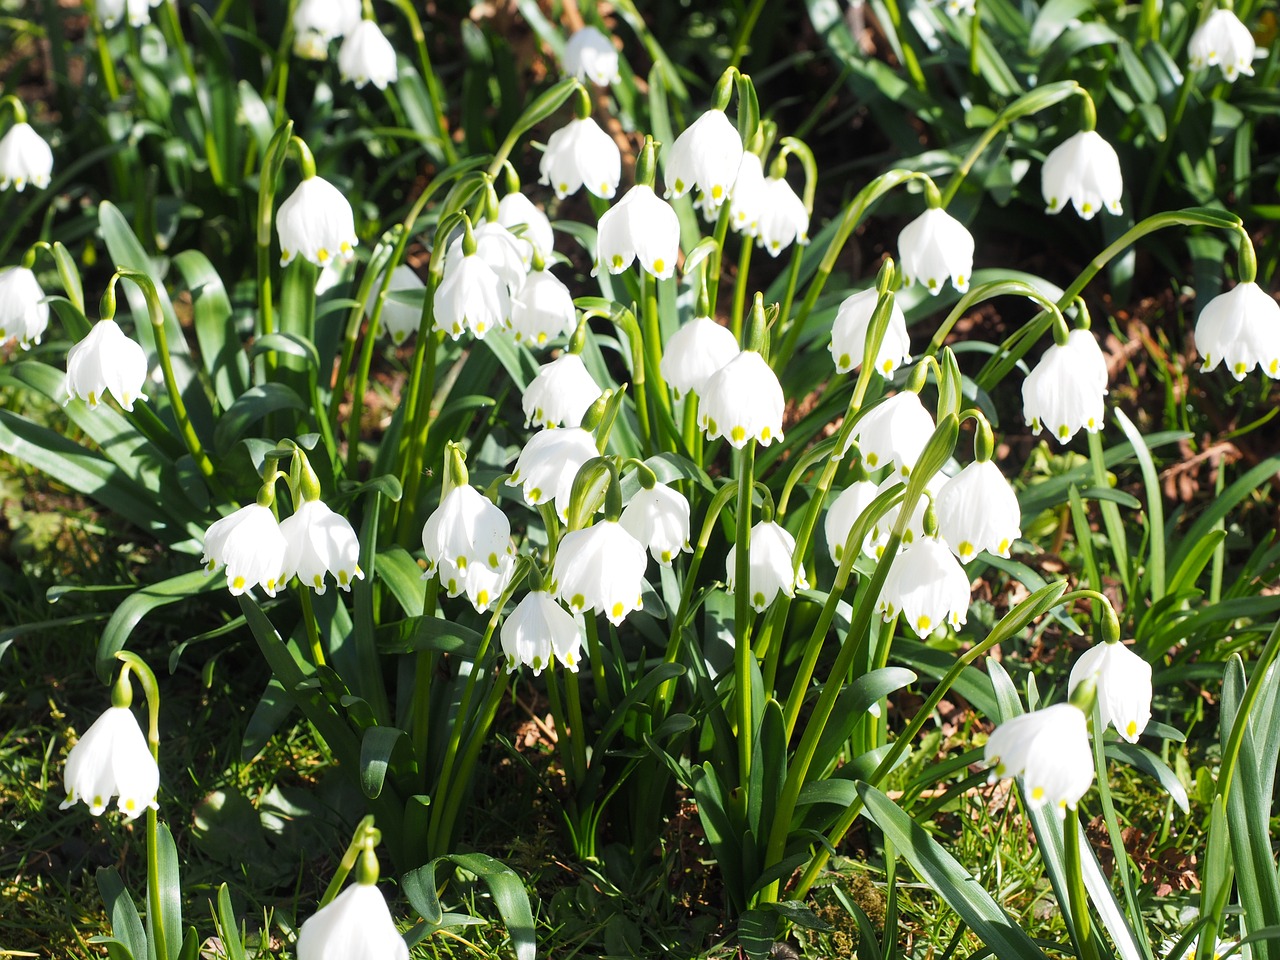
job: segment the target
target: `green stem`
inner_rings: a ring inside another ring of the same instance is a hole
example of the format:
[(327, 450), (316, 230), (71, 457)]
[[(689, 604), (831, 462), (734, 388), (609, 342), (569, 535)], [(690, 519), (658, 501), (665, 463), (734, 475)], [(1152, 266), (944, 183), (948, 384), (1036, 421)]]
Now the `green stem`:
[(663, 411), (670, 417), (670, 402), (669, 391), (661, 372), (662, 342), (658, 310), (657, 291), (658, 278), (650, 276), (644, 269), (640, 268), (640, 282), (642, 301), (643, 332), (641, 336), (643, 347), (645, 373), (652, 381), (651, 395), (654, 407), (652, 424), (656, 425), (657, 438), (646, 433), (644, 440), (649, 450), (655, 452), (666, 449), (674, 449), (674, 439), (669, 445), (663, 442), (665, 438)]
[(446, 785), (441, 780), (441, 789), (444, 793), (444, 811), (438, 828), (432, 832), (433, 840), (432, 851), (434, 856), (443, 853), (452, 847), (452, 835), (462, 802), (468, 792), (466, 788), (482, 747), (489, 740), (486, 735), (491, 728), (502, 698), (506, 691), (510, 676), (500, 668), (497, 678), (478, 716), (474, 731), (470, 736), (457, 768), (457, 773), (453, 783)]
[(886, 0), (885, 4), (887, 12), (895, 34), (899, 41), (898, 46), (902, 55), (903, 63), (915, 87), (921, 91), (927, 91), (928, 85), (914, 51), (910, 44), (902, 35), (902, 25), (903, 19), (896, 0)]
[[(429, 747), (431, 688), (436, 669), (438, 653), (432, 650), (423, 650), (415, 655), (413, 692), (410, 710), (410, 733), (419, 770), (424, 771)], [(432, 577), (426, 584), (423, 613), (427, 617), (434, 617), (439, 592), (439, 577)]]
[(747, 280), (754, 244), (750, 238), (744, 236), (739, 255), (738, 272), (735, 282), (731, 319), (731, 331), (737, 341), (742, 342), (743, 320), (746, 294), (748, 285)]
[(719, 285), (721, 279), (723, 251), (730, 220), (730, 203), (721, 204), (714, 231), (715, 247), (708, 259), (706, 274), (709, 308), (708, 316), (715, 317)]
[(582, 700), (577, 674), (566, 669), (564, 673), (565, 692), (568, 705), (568, 729), (561, 728), (570, 740), (569, 747), (574, 775), (574, 788), (579, 787), (584, 783), (587, 773), (587, 760), (586, 753), (587, 733), (583, 719)]
[(587, 641), (588, 655), (597, 699), (606, 711), (612, 710), (612, 705), (605, 670), (603, 651), (599, 636), (598, 615), (590, 613), (584, 618), (585, 632)]
[(750, 780), (750, 763), (753, 752), (751, 646), (751, 622), (750, 541), (752, 496), (754, 484), (754, 451), (756, 440), (750, 439), (738, 455), (735, 550), (735, 618), (734, 622), (735, 644), (734, 658), (735, 686), (735, 703), (737, 710), (739, 757), (739, 783), (745, 787)]
[(735, 68), (739, 66), (748, 46), (751, 35), (765, 5), (765, 0), (753, 0), (744, 17), (737, 35), (728, 65)]
[(458, 162), (458, 153), (450, 135), (443, 107), (443, 98), (438, 78), (433, 68), (420, 18), (410, 0), (395, 0), (396, 5), (404, 15), (409, 24), (435, 121), (440, 135), (440, 144), (446, 163), (450, 165)]
[[(412, 411), (405, 456), (397, 468), (406, 492), (398, 507), (397, 542), (409, 541), (415, 521), (418, 497), (423, 471), (415, 465), (420, 463), (429, 435), (435, 386), (437, 354), (445, 336), (442, 332), (427, 332), (426, 322), (419, 328), (414, 367), (411, 374), (411, 388), (406, 395), (406, 409)], [(428, 296), (433, 285), (428, 283)]]
[(301, 604), (306, 632), (315, 665), (319, 667), (325, 666), (326, 662), (315, 613), (310, 586), (299, 583), (299, 591)]

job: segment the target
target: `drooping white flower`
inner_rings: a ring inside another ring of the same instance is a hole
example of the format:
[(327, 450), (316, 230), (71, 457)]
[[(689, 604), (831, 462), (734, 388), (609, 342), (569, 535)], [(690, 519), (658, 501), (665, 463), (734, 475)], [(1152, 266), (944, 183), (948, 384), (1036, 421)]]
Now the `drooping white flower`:
[[(830, 352), (836, 365), (837, 373), (847, 373), (863, 364), (867, 331), (878, 300), (877, 290), (872, 287), (849, 296), (841, 303), (833, 324)], [(895, 297), (892, 303), (889, 320), (879, 348), (874, 367), (886, 379), (891, 378), (899, 365), (911, 362), (910, 345), (904, 314)]]
[(298, 255), (322, 268), (335, 259), (350, 260), (358, 243), (352, 209), (344, 194), (329, 182), (317, 175), (303, 180), (289, 197), (281, 204), (275, 216), (281, 252), (280, 265), (286, 265)]
[(589, 407), (599, 398), (602, 391), (587, 369), (579, 354), (565, 353), (556, 359), (540, 367), (538, 373), (526, 388), (522, 397), (522, 405), (526, 418), (526, 425), (579, 427)]
[(320, 500), (303, 501), (294, 514), (279, 523), (279, 530), (287, 543), (282, 584), (295, 574), (301, 583), (321, 595), (326, 592), (326, 577), (331, 575), (342, 590), (349, 592), (353, 579), (364, 579), (364, 574), (358, 563), (360, 546), (354, 529), (346, 518), (336, 513)]
[(456, 597), (466, 589), (468, 578), (480, 567), (496, 573), (502, 572), (504, 558), (510, 559), (514, 552), (510, 537), (510, 524), (505, 512), (472, 486), (461, 484), (452, 489), (428, 518), (422, 530), (422, 542), (427, 564), (424, 580), (437, 573), (449, 596)]
[(524, 194), (518, 191), (506, 194), (500, 201), (498, 207), (498, 222), (515, 236), (525, 261), (526, 271), (532, 266), (532, 251), (536, 250), (543, 260), (550, 259), (554, 248), (554, 235), (548, 216)]
[(28, 183), (42, 189), (48, 186), (51, 176), (53, 159), (51, 148), (27, 122), (14, 123), (0, 140), (0, 190), (6, 190), (12, 185), (16, 191), (22, 192)]
[(774, 257), (794, 242), (802, 246), (809, 244), (809, 213), (802, 200), (784, 178), (768, 177), (764, 182), (761, 202), (756, 223), (756, 233), (758, 244)]
[(1280, 378), (1280, 304), (1255, 282), (1241, 282), (1230, 290), (1211, 299), (1200, 313), (1195, 329), (1196, 346), (1203, 358), (1201, 370), (1208, 372), (1224, 362), (1228, 371), (1238, 382), (1257, 365), (1269, 377)]
[(1059, 213), (1068, 203), (1073, 204), (1078, 214), (1086, 220), (1091, 219), (1102, 208), (1115, 215), (1122, 214), (1123, 179), (1118, 156), (1114, 148), (1095, 131), (1081, 131), (1061, 143), (1048, 154), (1042, 167), (1042, 192), (1049, 214)]
[(329, 44), (355, 28), (361, 20), (361, 9), (360, 0), (300, 0), (291, 20), (294, 31), (293, 50), (295, 55), (308, 59), (327, 60)]
[(704, 205), (708, 214), (714, 213), (730, 195), (744, 153), (740, 134), (723, 110), (711, 109), (705, 112), (678, 136), (666, 154), (664, 176), (667, 197), (673, 199), (681, 197), (696, 186), (705, 199)]
[(971, 16), (975, 15), (976, 11), (976, 0), (945, 0), (945, 9), (947, 14), (954, 17), (963, 14)]
[(961, 223), (941, 208), (929, 208), (900, 231), (898, 242), (901, 268), (908, 284), (919, 280), (934, 296), (939, 293), (949, 277), (955, 289), (962, 293), (967, 291), (972, 273), (975, 243), (971, 234)]
[(589, 609), (606, 616), (616, 627), (631, 611), (640, 609), (647, 558), (644, 546), (617, 521), (603, 520), (587, 528), (566, 533), (558, 546), (552, 570), (553, 591), (575, 613)]
[[(794, 598), (795, 591), (809, 586), (802, 563), (798, 568), (793, 568), (795, 545), (795, 539), (785, 528), (773, 521), (762, 521), (752, 527), (749, 538), (749, 580), (750, 602), (756, 613), (765, 610), (779, 592)], [(736, 544), (730, 547), (726, 558), (727, 580), (726, 586), (729, 593), (736, 592)]]
[(68, 403), (73, 396), (82, 399), (93, 409), (109, 391), (126, 411), (132, 411), (134, 401), (147, 399), (142, 390), (147, 376), (147, 359), (142, 347), (126, 335), (113, 319), (102, 319), (95, 324), (87, 335), (68, 350), (65, 389)]
[(1023, 793), (1028, 805), (1035, 810), (1049, 804), (1061, 818), (1068, 808), (1074, 809), (1093, 781), (1094, 769), (1084, 712), (1070, 703), (1062, 703), (1010, 718), (991, 733), (984, 750), (985, 761), (994, 764), (988, 782), (1018, 776), (1023, 777)]
[(570, 614), (546, 591), (538, 590), (527, 594), (505, 619), (500, 630), (501, 645), (506, 658), (508, 671), (512, 672), (521, 664), (532, 668), (535, 676), (551, 664), (553, 657), (575, 674), (579, 669), (582, 628), (579, 619)]
[(499, 558), (499, 563), (496, 569), (484, 564), (475, 564), (468, 568), (466, 579), (466, 595), (478, 613), (488, 612), (500, 599), (510, 583), (515, 571), (515, 560), (513, 556), (505, 555)]
[(856, 522), (868, 508), (879, 492), (876, 484), (868, 480), (860, 480), (852, 483), (833, 500), (828, 508), (824, 523), (824, 529), (830, 555), (834, 564), (839, 564), (844, 554), (845, 545)]
[[(508, 296), (513, 296), (521, 287), (528, 272), (525, 255), (519, 240), (501, 223), (481, 221), (474, 229), (472, 234), (476, 245), (475, 254), (487, 264), (506, 285)], [(446, 255), (446, 274), (450, 259), (457, 260), (464, 258), (465, 235), (460, 233), (449, 245)]]
[(1103, 726), (1111, 725), (1121, 737), (1133, 744), (1145, 729), (1151, 717), (1152, 667), (1147, 661), (1120, 642), (1103, 642), (1092, 647), (1078, 658), (1070, 673), (1068, 695), (1086, 678), (1095, 680), (1097, 701)]
[(506, 324), (511, 314), (512, 308), (507, 285), (487, 262), (477, 254), (462, 255), (460, 251), (457, 256), (447, 255), (442, 279), (433, 296), (434, 328), (449, 334), (455, 340), (468, 330), (478, 339), (482, 339), (490, 332)]
[(741, 449), (752, 437), (764, 445), (783, 438), (782, 426), (785, 404), (782, 388), (777, 376), (758, 352), (749, 350), (741, 352), (707, 379), (700, 395), (699, 424), (709, 440), (723, 435), (735, 449)]
[(289, 576), (288, 558), (290, 546), (271, 508), (252, 503), (213, 523), (206, 532), (202, 559), (207, 574), (211, 574), (220, 566), (224, 566), (228, 589), (236, 596), (255, 586), (260, 586), (272, 598), (278, 590), (284, 588)]
[(911, 391), (902, 391), (876, 405), (864, 415), (855, 426), (841, 455), (847, 451), (849, 445), (856, 442), (862, 454), (867, 468), (872, 470), (894, 464), (900, 476), (908, 477), (934, 430), (934, 419), (924, 407), (918, 395)]
[(24, 350), (40, 342), (48, 324), (49, 310), (48, 304), (44, 302), (44, 293), (33, 271), (22, 265), (0, 270), (0, 345), (10, 338), (15, 338)]
[(158, 768), (135, 716), (128, 707), (114, 706), (107, 709), (85, 732), (69, 752), (63, 774), (66, 797), (59, 809), (66, 809), (83, 800), (95, 817), (104, 812), (111, 797), (116, 796), (118, 808), (131, 821), (147, 809), (156, 809), (159, 780)]
[[(407, 264), (401, 263), (393, 269), (380, 316), (382, 331), (390, 335), (396, 345), (402, 344), (408, 336), (418, 330), (422, 317), (422, 308), (400, 302), (390, 296), (394, 293), (407, 293), (423, 290), (426, 285), (415, 270)], [(371, 315), (372, 304), (368, 308)]]
[(607, 86), (620, 80), (618, 51), (607, 36), (593, 26), (585, 26), (572, 34), (564, 44), (563, 65), (566, 74), (589, 80), (599, 86)]
[(647, 544), (650, 552), (657, 562), (669, 566), (674, 556), (682, 551), (691, 552), (690, 542), (691, 510), (688, 500), (676, 488), (658, 482), (651, 488), (642, 488), (636, 492), (621, 513), (619, 523), (640, 543)]
[(1227, 82), (1234, 82), (1240, 74), (1254, 76), (1252, 64), (1257, 48), (1252, 34), (1233, 12), (1227, 9), (1216, 9), (1193, 34), (1188, 45), (1189, 65), (1197, 71), (1217, 64)]
[(512, 486), (521, 486), (524, 499), (528, 505), (533, 506), (552, 500), (562, 521), (567, 521), (567, 513), (574, 479), (583, 464), (599, 455), (592, 434), (580, 427), (567, 428), (549, 428), (536, 433), (527, 441), (518, 458), (515, 469), (506, 483)]
[(648, 186), (636, 183), (620, 201), (603, 214), (598, 227), (595, 274), (602, 266), (612, 274), (619, 274), (638, 259), (643, 270), (659, 278), (670, 278), (674, 273), (679, 250), (679, 221), (674, 209)]
[(730, 200), (730, 226), (737, 231), (751, 237), (759, 236), (759, 224), (766, 199), (765, 178), (761, 157), (748, 151), (743, 154), (735, 180)]
[(544, 347), (550, 339), (571, 333), (576, 328), (577, 318), (572, 295), (567, 286), (548, 270), (534, 271), (529, 273), (512, 301), (508, 326), (517, 342), (525, 343), (532, 347)]
[(377, 90), (385, 90), (389, 83), (394, 83), (398, 76), (397, 62), (395, 49), (374, 20), (362, 19), (346, 35), (339, 49), (338, 58), (339, 72), (342, 79), (353, 83), (356, 89), (360, 89), (371, 82)]
[[(924, 534), (924, 521), (927, 508), (931, 500), (935, 500), (948, 478), (940, 473), (936, 473), (926, 481), (925, 490), (928, 496), (922, 495), (917, 499), (907, 519), (900, 539), (899, 552), (904, 550)], [(863, 552), (870, 558), (878, 560), (883, 556), (901, 513), (902, 501), (898, 500), (890, 505), (880, 517), (876, 519), (862, 545)], [(875, 494), (880, 495), (903, 480), (898, 474), (890, 474), (876, 487)]]
[(95, 6), (96, 15), (102, 26), (108, 29), (115, 26), (121, 19), (127, 17), (129, 25), (133, 27), (141, 27), (150, 22), (150, 8), (158, 5), (163, 0), (98, 0)]
[(1090, 331), (1078, 329), (1072, 331), (1066, 344), (1050, 346), (1024, 381), (1022, 390), (1025, 421), (1037, 435), (1042, 428), (1047, 428), (1060, 443), (1067, 443), (1081, 428), (1097, 433), (1104, 421), (1107, 374), (1105, 358)]
[(957, 629), (966, 622), (970, 596), (970, 581), (950, 550), (935, 538), (923, 535), (905, 549), (896, 559), (890, 569), (881, 591), (878, 608), (886, 621), (899, 614), (921, 637), (926, 636), (945, 623)]
[(1020, 524), (1021, 511), (1014, 490), (996, 465), (989, 460), (972, 462), (943, 485), (935, 501), (939, 535), (963, 563), (967, 563), (983, 550), (1008, 559), (1012, 543), (1021, 535)]
[(354, 883), (304, 922), (299, 931), (296, 949), (297, 960), (409, 960), (409, 949), (397, 929), (384, 897), (374, 884)]
[(690, 392), (703, 395), (708, 378), (736, 357), (740, 351), (738, 343), (729, 329), (709, 317), (695, 317), (676, 331), (667, 342), (659, 366), (660, 371), (667, 384), (672, 388), (677, 399)]
[(573, 119), (564, 127), (551, 134), (539, 163), (540, 184), (552, 186), (559, 199), (577, 192), (584, 184), (593, 195), (612, 200), (621, 178), (621, 152), (616, 142), (590, 117)]

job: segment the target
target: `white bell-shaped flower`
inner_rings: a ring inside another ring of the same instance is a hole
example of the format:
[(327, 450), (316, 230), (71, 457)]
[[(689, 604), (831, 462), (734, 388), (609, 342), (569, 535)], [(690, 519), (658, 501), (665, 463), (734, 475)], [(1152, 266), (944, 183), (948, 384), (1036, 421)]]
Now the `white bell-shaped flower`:
[(682, 551), (690, 552), (691, 507), (684, 495), (669, 485), (658, 483), (651, 488), (642, 488), (636, 492), (621, 513), (619, 523), (640, 543), (647, 544), (651, 554), (657, 562), (669, 567), (675, 555)]
[(527, 594), (504, 620), (500, 630), (500, 639), (508, 670), (512, 672), (521, 664), (532, 668), (535, 676), (551, 664), (553, 658), (573, 672), (578, 672), (581, 657), (582, 627), (579, 619), (570, 614), (546, 591), (536, 590)]
[(784, 178), (769, 177), (764, 181), (761, 206), (757, 218), (756, 233), (758, 244), (774, 258), (794, 242), (802, 246), (811, 242), (808, 233), (809, 213), (801, 199)]
[(666, 154), (664, 176), (667, 198), (680, 198), (696, 186), (703, 196), (705, 211), (712, 215), (730, 195), (744, 153), (740, 134), (723, 110), (712, 109), (705, 112), (677, 137)]
[(594, 26), (585, 26), (573, 33), (564, 44), (563, 65), (566, 74), (589, 80), (599, 86), (607, 86), (620, 80), (618, 52), (609, 38)]
[(572, 295), (567, 286), (548, 270), (534, 270), (527, 275), (521, 287), (512, 300), (508, 327), (516, 341), (534, 347), (544, 347), (551, 339), (571, 333), (576, 327), (577, 317)]
[(1020, 525), (1021, 511), (1014, 490), (996, 465), (989, 460), (972, 462), (944, 484), (936, 497), (935, 504), (939, 535), (963, 563), (968, 563), (982, 550), (1003, 558), (1009, 558), (1011, 545), (1021, 534)]
[[(408, 293), (423, 290), (425, 285), (418, 273), (407, 264), (399, 264), (392, 271), (391, 277), (380, 317), (382, 331), (389, 334), (395, 344), (400, 345), (412, 334), (418, 331), (422, 316), (422, 309), (391, 298), (393, 293)], [(370, 303), (370, 314), (373, 307)]]
[(655, 194), (652, 188), (643, 184), (635, 184), (620, 201), (603, 214), (599, 222), (597, 239), (596, 262), (593, 275), (603, 267), (613, 274), (621, 273), (637, 259), (644, 270), (656, 277), (665, 279), (673, 276), (679, 251), (679, 220), (673, 208)]
[(573, 353), (565, 353), (556, 359), (540, 367), (538, 373), (525, 389), (522, 398), (522, 407), (526, 417), (526, 426), (551, 427), (558, 426), (579, 427), (586, 411), (603, 393), (587, 369), (580, 355)]
[(131, 821), (147, 809), (156, 809), (159, 780), (158, 767), (136, 718), (127, 706), (114, 706), (107, 709), (83, 734), (69, 752), (63, 774), (66, 797), (59, 807), (65, 809), (82, 800), (96, 817), (104, 812), (111, 797), (116, 796), (118, 808)]
[(293, 13), (292, 22), (294, 32), (293, 49), (295, 55), (308, 59), (317, 60), (327, 60), (329, 43), (341, 37), (358, 26), (362, 14), (360, 0), (300, 0)]
[[(763, 612), (780, 592), (789, 597), (794, 597), (795, 591), (809, 587), (802, 563), (797, 570), (794, 566), (795, 539), (785, 528), (773, 521), (761, 521), (751, 528), (749, 539), (749, 588), (751, 605), (756, 612)], [(726, 560), (726, 585), (729, 593), (736, 592), (736, 543), (730, 547)]]
[(589, 609), (605, 616), (616, 626), (632, 611), (640, 609), (647, 558), (644, 546), (618, 522), (605, 520), (587, 528), (566, 533), (558, 546), (552, 569), (553, 590), (575, 614)]
[(299, 930), (296, 951), (297, 960), (409, 960), (409, 949), (398, 931), (384, 897), (373, 883), (354, 883), (304, 922)]
[[(900, 539), (899, 552), (904, 550), (924, 535), (924, 520), (929, 503), (935, 500), (948, 478), (937, 472), (927, 480), (925, 488), (927, 496), (923, 495), (917, 499), (907, 519)], [(902, 503), (901, 499), (890, 505), (872, 525), (862, 547), (864, 553), (872, 559), (879, 560), (886, 550), (901, 513)], [(897, 474), (890, 474), (877, 485), (875, 492), (877, 496), (903, 481)]]
[(532, 266), (532, 253), (535, 249), (544, 262), (550, 258), (554, 249), (554, 233), (547, 215), (524, 194), (517, 191), (505, 195), (500, 201), (498, 207), (498, 222), (515, 236), (524, 260), (526, 271)]
[(1234, 82), (1240, 74), (1254, 76), (1252, 63), (1258, 50), (1252, 33), (1230, 9), (1216, 9), (1193, 34), (1188, 45), (1189, 63), (1192, 69), (1198, 70), (1217, 65), (1228, 82)]
[(699, 424), (709, 440), (723, 435), (735, 449), (741, 449), (752, 437), (764, 445), (783, 438), (782, 426), (785, 407), (785, 399), (778, 377), (758, 352), (747, 350), (740, 353), (708, 378), (700, 395)]
[(592, 433), (580, 427), (567, 428), (551, 428), (537, 432), (530, 437), (518, 457), (515, 469), (506, 483), (512, 486), (520, 486), (526, 503), (533, 507), (553, 499), (557, 512), (562, 521), (567, 521), (567, 512), (574, 479), (582, 465), (599, 455)]
[(1054, 148), (1045, 159), (1042, 170), (1042, 192), (1049, 214), (1057, 214), (1070, 202), (1083, 219), (1091, 219), (1102, 208), (1115, 215), (1122, 214), (1123, 179), (1118, 156), (1114, 148), (1095, 131), (1080, 131)]
[(970, 16), (976, 15), (976, 0), (945, 0), (944, 7), (947, 14), (953, 17), (963, 14)]
[(12, 186), (17, 192), (22, 192), (28, 183), (42, 189), (49, 185), (53, 164), (52, 149), (26, 121), (13, 124), (0, 140), (0, 190), (5, 190)]
[(479, 254), (463, 255), (459, 251), (457, 255), (447, 255), (441, 282), (433, 294), (434, 329), (446, 332), (456, 341), (468, 330), (477, 339), (482, 339), (489, 333), (504, 326), (510, 317), (512, 309), (508, 286), (489, 264)]
[(104, 28), (112, 28), (125, 17), (131, 27), (142, 27), (150, 22), (150, 8), (157, 6), (163, 0), (99, 0), (95, 5), (95, 15)]
[(1198, 317), (1195, 329), (1196, 346), (1203, 358), (1201, 370), (1211, 371), (1224, 362), (1229, 373), (1239, 382), (1256, 366), (1271, 378), (1280, 378), (1280, 304), (1255, 282), (1241, 282), (1230, 290), (1211, 299), (1205, 306)]
[(1022, 391), (1025, 421), (1037, 435), (1042, 428), (1047, 428), (1060, 443), (1067, 443), (1081, 428), (1096, 433), (1104, 422), (1107, 374), (1105, 358), (1092, 334), (1087, 330), (1072, 330), (1067, 344), (1050, 346), (1024, 381)]
[[(472, 230), (476, 246), (475, 255), (487, 263), (504, 283), (510, 296), (520, 289), (528, 272), (525, 255), (520, 242), (505, 226), (498, 222), (486, 222), (482, 221)], [(446, 271), (450, 259), (456, 260), (464, 258), (464, 234), (459, 233), (449, 245), (446, 255)]]
[(604, 199), (613, 199), (621, 178), (621, 152), (616, 142), (590, 117), (574, 119), (564, 127), (551, 134), (539, 163), (540, 183), (551, 186), (559, 199), (569, 196), (585, 185), (589, 192)]
[(1151, 717), (1152, 681), (1152, 665), (1120, 642), (1103, 642), (1092, 647), (1078, 658), (1070, 673), (1068, 695), (1084, 680), (1092, 678), (1096, 685), (1097, 701), (1103, 726), (1110, 725), (1127, 741), (1134, 743), (1145, 729)]
[[(841, 303), (833, 324), (830, 352), (836, 366), (837, 373), (847, 373), (862, 365), (868, 328), (878, 300), (877, 290), (872, 287), (849, 296)], [(895, 297), (892, 303), (889, 320), (873, 367), (886, 379), (891, 378), (899, 365), (911, 362), (910, 345), (904, 314)]]
[(926, 636), (945, 623), (957, 629), (965, 623), (971, 594), (969, 580), (951, 551), (934, 537), (922, 536), (903, 551), (892, 564), (881, 591), (878, 608), (886, 621), (899, 614), (921, 637)]
[(275, 218), (281, 251), (280, 265), (286, 265), (298, 255), (322, 268), (334, 260), (349, 261), (354, 255), (354, 248), (358, 243), (351, 206), (344, 194), (329, 182), (318, 176), (312, 176), (303, 180), (289, 197), (281, 203)]
[(669, 339), (664, 349), (659, 368), (664, 380), (673, 390), (677, 399), (690, 392), (703, 396), (706, 383), (712, 375), (736, 357), (740, 351), (738, 343), (730, 330), (709, 317), (694, 318), (679, 328)]
[(1062, 703), (1010, 718), (990, 734), (984, 750), (985, 760), (993, 765), (988, 782), (1018, 776), (1023, 777), (1023, 793), (1029, 807), (1035, 810), (1049, 804), (1061, 818), (1068, 808), (1073, 809), (1092, 783), (1094, 775), (1093, 756), (1089, 743), (1085, 714), (1071, 703)]
[(842, 456), (853, 442), (857, 443), (868, 469), (874, 470), (893, 464), (900, 476), (907, 477), (919, 458), (935, 428), (933, 417), (925, 408), (917, 394), (911, 391), (902, 391), (876, 405), (860, 419), (849, 436), (849, 441), (841, 452)]
[(734, 230), (751, 237), (758, 237), (760, 220), (767, 198), (766, 183), (761, 157), (748, 151), (743, 153), (730, 198), (730, 225)]
[(349, 592), (353, 579), (364, 579), (364, 574), (358, 563), (360, 548), (357, 536), (350, 522), (318, 499), (302, 502), (293, 515), (280, 522), (279, 529), (287, 544), (282, 584), (295, 574), (301, 583), (322, 595), (327, 591), (326, 576), (332, 576), (342, 590)]
[(879, 492), (876, 484), (868, 480), (860, 480), (852, 483), (830, 503), (824, 522), (824, 529), (830, 555), (833, 563), (839, 564), (844, 554), (845, 545), (854, 525), (870, 505)]
[(127, 336), (113, 319), (103, 319), (94, 324), (87, 335), (68, 350), (65, 389), (68, 403), (72, 397), (79, 397), (94, 409), (109, 391), (126, 411), (132, 411), (134, 401), (148, 399), (142, 391), (147, 375), (147, 359), (142, 347)]
[(211, 574), (220, 566), (224, 566), (228, 588), (233, 595), (238, 595), (255, 586), (261, 586), (270, 597), (284, 587), (289, 577), (288, 561), (290, 545), (270, 507), (252, 503), (213, 523), (206, 532), (202, 559), (207, 573)]
[(10, 338), (16, 339), (23, 349), (40, 342), (48, 324), (49, 310), (48, 304), (44, 302), (44, 292), (32, 270), (22, 266), (17, 266), (0, 270), (0, 345)]
[(973, 268), (975, 242), (969, 231), (957, 220), (941, 208), (930, 208), (902, 229), (898, 241), (900, 265), (908, 284), (919, 280), (933, 296), (939, 293), (949, 277), (955, 289), (962, 293), (968, 290)]
[(397, 61), (395, 49), (374, 20), (362, 19), (345, 37), (339, 49), (338, 58), (339, 72), (342, 80), (352, 82), (356, 89), (361, 89), (369, 82), (379, 90), (385, 90), (388, 84), (396, 82), (398, 76)]
[(510, 583), (515, 571), (515, 560), (513, 556), (505, 555), (499, 558), (499, 563), (496, 569), (484, 564), (475, 564), (468, 568), (465, 585), (467, 597), (478, 613), (488, 612), (500, 599)]
[(505, 512), (472, 486), (460, 483), (451, 490), (427, 519), (422, 531), (422, 542), (427, 564), (424, 580), (437, 573), (449, 596), (456, 597), (466, 589), (468, 577), (478, 568), (485, 568), (496, 573), (502, 572), (504, 558), (510, 559), (514, 552), (510, 537), (510, 524)]

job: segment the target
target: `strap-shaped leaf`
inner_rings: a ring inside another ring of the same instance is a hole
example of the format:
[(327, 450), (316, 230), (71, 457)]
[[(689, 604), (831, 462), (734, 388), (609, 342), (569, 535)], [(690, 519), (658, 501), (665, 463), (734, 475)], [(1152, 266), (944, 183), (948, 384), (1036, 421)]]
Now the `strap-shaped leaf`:
[(438, 900), (435, 873), (439, 863), (448, 861), (479, 877), (488, 887), (509, 934), (518, 960), (533, 960), (536, 955), (536, 942), (533, 919), (528, 893), (518, 875), (501, 861), (482, 853), (443, 855), (401, 876), (401, 884), (411, 904), (430, 925), (442, 925), (446, 916)]

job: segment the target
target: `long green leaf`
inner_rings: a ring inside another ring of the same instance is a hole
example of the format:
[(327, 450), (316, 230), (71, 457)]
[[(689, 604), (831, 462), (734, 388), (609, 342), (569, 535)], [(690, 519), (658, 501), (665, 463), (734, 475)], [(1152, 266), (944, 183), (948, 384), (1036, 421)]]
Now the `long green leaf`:
[(96, 876), (97, 883), (110, 917), (114, 937), (125, 947), (135, 960), (145, 960), (148, 956), (148, 944), (142, 921), (132, 898), (126, 889), (115, 866), (98, 868)]
[(518, 960), (534, 960), (536, 953), (536, 937), (528, 893), (518, 875), (509, 866), (481, 852), (441, 856), (401, 876), (401, 883), (411, 904), (429, 923), (439, 924), (444, 916), (437, 894), (436, 868), (440, 863), (448, 861), (483, 880), (490, 892), (507, 929)]
[(224, 585), (220, 577), (208, 575), (203, 569), (198, 569), (140, 589), (129, 596), (117, 607), (105, 628), (99, 642), (96, 659), (97, 673), (104, 683), (109, 682), (117, 665), (116, 653), (123, 649), (137, 624), (154, 609), (171, 604), (203, 592), (210, 592)]

